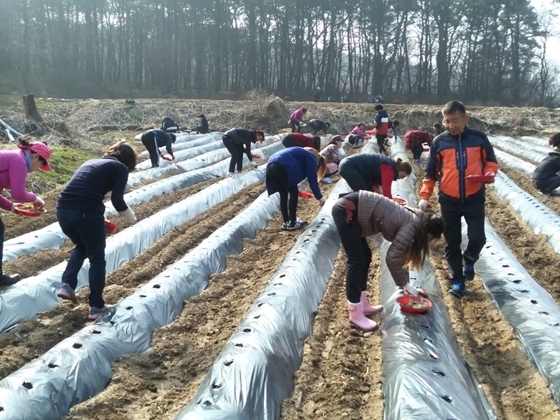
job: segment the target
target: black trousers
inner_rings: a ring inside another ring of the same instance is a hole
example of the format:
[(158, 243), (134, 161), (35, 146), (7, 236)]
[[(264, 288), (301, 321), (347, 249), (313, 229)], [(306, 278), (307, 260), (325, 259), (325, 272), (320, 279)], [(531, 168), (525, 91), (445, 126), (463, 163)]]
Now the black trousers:
[(233, 173), (236, 167), (238, 172), (242, 172), (242, 168), (244, 148), (243, 144), (237, 144), (229, 137), (223, 136), (222, 140), (224, 145), (231, 154), (231, 158), (229, 166), (229, 172)]
[(423, 147), (421, 144), (420, 146), (416, 146), (411, 149), (413, 155), (413, 159), (420, 159), (423, 152)]
[[(267, 177), (280, 195), (280, 207), (283, 219), (283, 222), (295, 223), (297, 218), (296, 216), (298, 200), (298, 195), (299, 191), (297, 185), (293, 187), (288, 187), (288, 175), (284, 166), (278, 163), (272, 163), (267, 165), (266, 172)], [(289, 204), (288, 201), (288, 195), (289, 197)]]
[(292, 132), (301, 132), (301, 125), (300, 127), (299, 123), (292, 119), (290, 119), (291, 128)]
[(142, 135), (141, 140), (143, 144), (149, 152), (150, 158), (152, 164), (152, 168), (159, 167), (159, 162), (160, 154), (156, 139), (154, 133), (150, 131)]
[[(443, 235), (446, 241), (445, 256), (451, 271), (452, 276), (451, 281), (454, 283), (461, 283), (465, 281), (465, 277), (463, 271), (463, 258), (467, 264), (474, 264), (478, 259), (481, 251), (486, 241), (484, 224), (485, 218), (485, 196), (481, 194), (465, 203), (459, 203), (453, 200), (440, 196), (439, 200), (444, 227)], [(467, 229), (468, 243), (463, 256), (461, 248), (462, 235), (461, 218), (464, 217), (467, 224)]]
[(551, 192), (560, 186), (560, 176), (556, 175), (545, 179), (533, 179), (532, 183), (534, 187), (543, 192), (547, 193)]
[(385, 146), (385, 141), (387, 137), (386, 135), (376, 135), (376, 138), (379, 149), (379, 153), (386, 153)]
[(343, 248), (347, 256), (346, 287), (347, 300), (352, 303), (359, 303), (362, 290), (366, 292), (369, 268), (372, 260), (372, 253), (366, 239), (361, 234), (357, 218), (358, 196), (359, 192), (352, 192), (337, 200), (332, 209), (332, 213), (333, 219), (340, 237)]

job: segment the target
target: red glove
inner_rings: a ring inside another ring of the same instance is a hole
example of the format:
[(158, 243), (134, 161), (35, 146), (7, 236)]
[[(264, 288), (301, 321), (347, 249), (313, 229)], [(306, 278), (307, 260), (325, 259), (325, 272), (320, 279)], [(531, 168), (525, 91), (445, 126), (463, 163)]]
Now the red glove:
[(303, 191), (299, 191), (298, 193), (299, 197), (308, 198), (313, 198), (313, 194), (311, 194), (307, 192)]
[(173, 161), (174, 159), (173, 157), (166, 155), (161, 155), (162, 158), (167, 161)]

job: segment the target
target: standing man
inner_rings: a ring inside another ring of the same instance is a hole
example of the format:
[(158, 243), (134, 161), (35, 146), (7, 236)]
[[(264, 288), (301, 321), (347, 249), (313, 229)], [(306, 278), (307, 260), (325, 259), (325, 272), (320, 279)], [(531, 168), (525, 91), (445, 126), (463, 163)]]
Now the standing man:
[[(469, 119), (464, 104), (458, 101), (450, 101), (442, 109), (444, 127), (448, 129), (434, 139), (426, 166), (426, 174), (420, 194), (419, 209), (426, 210), (436, 182), (439, 179), (439, 202), (444, 225), (444, 237), (446, 241), (445, 255), (452, 274), (450, 293), (460, 298), (466, 294), (465, 280), (472, 280), (475, 274), (474, 266), (486, 241), (484, 225), (485, 221), (485, 185), (480, 182), (470, 182), (467, 177), (473, 175), (495, 175), (499, 169), (494, 151), (487, 137), (484, 133), (470, 129), (466, 125)], [(463, 255), (461, 248), (461, 220), (463, 216), (467, 224), (468, 244)]]
[(320, 102), (321, 98), (321, 88), (318, 86), (316, 89), (314, 97), (314, 101), (316, 102)]

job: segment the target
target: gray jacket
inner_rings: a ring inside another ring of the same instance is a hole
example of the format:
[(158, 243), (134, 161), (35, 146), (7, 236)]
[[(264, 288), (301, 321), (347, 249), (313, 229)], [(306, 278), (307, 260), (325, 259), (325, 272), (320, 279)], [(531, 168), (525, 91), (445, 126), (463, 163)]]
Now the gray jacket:
[(358, 221), (361, 231), (362, 237), (371, 236), (380, 232), (384, 238), (391, 243), (386, 255), (386, 262), (389, 270), (396, 284), (401, 287), (409, 283), (409, 276), (403, 265), (403, 258), (412, 243), (414, 237), (421, 227), (423, 214), (421, 210), (404, 207), (394, 201), (376, 193), (360, 190), (358, 205)]

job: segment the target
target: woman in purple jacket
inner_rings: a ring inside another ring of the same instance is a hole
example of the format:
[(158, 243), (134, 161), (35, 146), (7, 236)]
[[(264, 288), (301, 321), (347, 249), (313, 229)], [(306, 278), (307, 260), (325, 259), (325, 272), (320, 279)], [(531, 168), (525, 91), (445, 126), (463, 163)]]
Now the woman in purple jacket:
[[(316, 199), (319, 200), (321, 206), (324, 204), (325, 200), (320, 190), (318, 180), (324, 177), (326, 170), (326, 160), (315, 149), (307, 147), (303, 148), (297, 147), (290, 147), (275, 153), (269, 158), (266, 169), (266, 185), (269, 196), (277, 192), (280, 194), (280, 207), (283, 218), (282, 230), (294, 230), (303, 228), (308, 222), (297, 219), (296, 215), (299, 191), (298, 184), (307, 178), (311, 189)], [(289, 197), (289, 207), (288, 204), (288, 195)]]
[[(17, 214), (18, 212), (15, 207), (18, 202), (28, 203), (32, 203), (37, 207), (44, 207), (44, 202), (41, 198), (30, 192), (26, 191), (27, 174), (35, 170), (39, 169), (47, 171), (51, 170), (49, 163), (51, 152), (46, 144), (39, 142), (29, 142), (24, 139), (20, 139), (18, 147), (21, 150), (15, 151), (0, 151), (0, 190), (6, 189), (10, 189), (11, 195), (15, 202), (15, 204), (0, 194), (0, 208)], [(0, 239), (2, 242), (2, 248), (0, 248), (0, 286), (8, 286), (14, 284), (22, 278), (19, 274), (10, 275), (5, 275), (2, 270), (3, 246), (5, 227), (0, 218)]]

